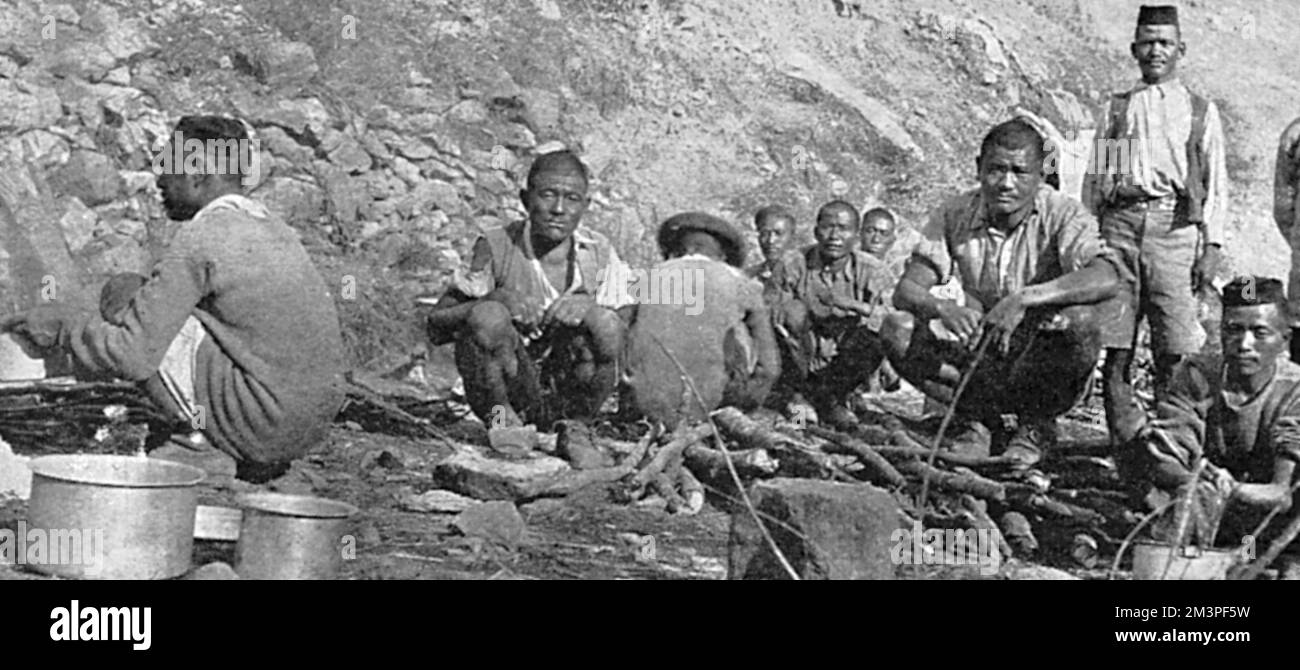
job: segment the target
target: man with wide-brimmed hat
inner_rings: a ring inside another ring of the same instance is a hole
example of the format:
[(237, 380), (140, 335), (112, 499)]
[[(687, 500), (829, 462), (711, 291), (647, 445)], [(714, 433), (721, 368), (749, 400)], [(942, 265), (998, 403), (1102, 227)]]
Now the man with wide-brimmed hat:
[(1139, 322), (1147, 318), (1151, 329), (1157, 395), (1162, 394), (1174, 367), (1184, 357), (1198, 352), (1206, 337), (1198, 319), (1197, 293), (1211, 285), (1220, 263), (1228, 201), (1224, 137), (1217, 105), (1189, 91), (1178, 76), (1178, 65), (1187, 48), (1181, 37), (1177, 9), (1172, 6), (1144, 6), (1140, 9), (1131, 53), (1141, 72), (1141, 80), (1132, 89), (1113, 95), (1104, 130), (1097, 138), (1094, 160), (1084, 186), (1084, 200), (1099, 219), (1106, 244), (1120, 252), (1137, 282), (1124, 317), (1109, 325), (1104, 335), (1106, 351), (1104, 398), (1111, 432), (1122, 429), (1117, 423), (1130, 413), (1134, 398), (1129, 375)]
[(705, 213), (691, 212), (675, 215), (663, 223), (658, 234), (658, 244), (666, 260), (647, 271), (634, 273), (637, 277), (627, 285), (637, 306), (629, 327), (626, 380), (632, 405), (641, 413), (672, 428), (684, 419), (701, 419), (718, 406), (731, 405), (747, 409), (762, 404), (780, 371), (779, 355), (761, 283), (744, 274), (745, 242), (737, 230), (725, 220)]

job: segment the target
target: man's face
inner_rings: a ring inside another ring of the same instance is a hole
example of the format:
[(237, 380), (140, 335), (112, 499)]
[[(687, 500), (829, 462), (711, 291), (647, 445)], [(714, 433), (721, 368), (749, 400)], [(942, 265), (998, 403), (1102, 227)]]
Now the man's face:
[(530, 188), (520, 193), (531, 222), (533, 235), (557, 243), (563, 242), (575, 231), (589, 202), (587, 194), (588, 185), (582, 175), (569, 171), (544, 171), (536, 176)]
[[(156, 184), (161, 194), (164, 208), (170, 218), (179, 221), (190, 220), (205, 203), (201, 175), (177, 173), (173, 171), (159, 174), (156, 179)], [(164, 151), (173, 152), (171, 144)]]
[(1221, 325), (1221, 335), (1225, 367), (1229, 374), (1240, 377), (1247, 377), (1272, 368), (1277, 358), (1288, 346), (1289, 332), (1276, 305), (1266, 304), (1262, 305), (1225, 308)]
[(1163, 81), (1175, 74), (1178, 62), (1187, 49), (1181, 40), (1179, 30), (1175, 25), (1144, 25), (1138, 27), (1131, 48), (1131, 53), (1138, 63), (1144, 82), (1153, 83)]
[(1002, 216), (1009, 216), (1030, 206), (1042, 180), (1042, 161), (1036, 158), (1037, 154), (1028, 147), (1013, 150), (994, 146), (990, 155), (981, 157), (979, 164), (979, 176), (983, 198), (990, 212)]
[(791, 236), (793, 226), (789, 218), (779, 217), (768, 217), (761, 222), (758, 228), (758, 239), (760, 248), (765, 258), (770, 261), (778, 258), (785, 249)]
[(883, 257), (893, 245), (896, 239), (896, 227), (894, 222), (884, 216), (874, 216), (864, 222), (861, 230), (862, 238), (862, 245), (865, 251), (877, 257)]
[(836, 260), (849, 254), (855, 249), (857, 242), (857, 232), (858, 222), (852, 212), (845, 209), (833, 209), (819, 214), (814, 231), (814, 235), (819, 247), (821, 255), (828, 260)]

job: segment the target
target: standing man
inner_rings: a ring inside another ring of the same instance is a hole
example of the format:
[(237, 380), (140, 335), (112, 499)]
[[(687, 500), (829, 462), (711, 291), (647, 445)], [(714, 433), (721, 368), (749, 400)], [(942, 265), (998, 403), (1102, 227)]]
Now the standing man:
[(1141, 72), (1141, 80), (1133, 89), (1113, 96), (1105, 129), (1098, 139), (1091, 173), (1085, 183), (1084, 201), (1101, 222), (1102, 234), (1108, 245), (1119, 251), (1137, 282), (1125, 315), (1105, 330), (1104, 400), (1112, 436), (1121, 428), (1117, 423), (1135, 401), (1129, 375), (1138, 326), (1142, 318), (1150, 320), (1157, 396), (1163, 394), (1175, 366), (1186, 356), (1198, 352), (1206, 335), (1199, 324), (1196, 293), (1209, 286), (1219, 267), (1227, 209), (1227, 181), (1224, 137), (1216, 104), (1190, 92), (1178, 78), (1177, 65), (1187, 49), (1181, 35), (1175, 6), (1142, 6), (1131, 52)]
[(12, 330), (46, 349), (68, 351), (87, 370), (141, 383), (147, 396), (176, 420), (176, 435), (149, 455), (202, 466), (212, 476), (260, 481), (276, 476), (323, 438), (345, 398), (341, 375), (344, 364), (340, 326), (331, 293), (292, 228), (257, 202), (242, 195), (243, 168), (253, 164), (246, 153), (218, 157), (218, 151), (256, 152), (239, 120), (215, 116), (182, 117), (165, 152), (190, 151), (193, 143), (204, 148), (205, 156), (161, 171), (156, 180), (169, 217), (182, 223), (149, 277), (118, 275), (101, 292), (101, 313), (80, 313), (59, 304), (38, 307), (0, 322), (0, 330)]
[[(1300, 319), (1300, 236), (1300, 232), (1296, 224), (1300, 215), (1300, 119), (1296, 119), (1281, 135), (1275, 166), (1274, 217), (1278, 228), (1293, 250), (1287, 295), (1289, 300), (1289, 311), (1293, 319)], [(1300, 325), (1294, 320), (1290, 325), (1292, 332), (1290, 347), (1291, 360), (1300, 363)]]
[(630, 276), (607, 238), (578, 226), (588, 204), (589, 171), (571, 151), (559, 151), (538, 156), (532, 165), (520, 197), (528, 213), (525, 220), (485, 231), (475, 244), (469, 271), (458, 275), (453, 287), (427, 317), (428, 334), (435, 345), (454, 341), (456, 365), (464, 381), (468, 403), (479, 418), (491, 426), (502, 427), (526, 422), (542, 425), (555, 418), (592, 418), (617, 386), (617, 363), (624, 343), (624, 326), (614, 309), (630, 303), (626, 289), (612, 284)]
[[(1080, 204), (1043, 184), (1044, 144), (1041, 134), (1023, 121), (1013, 120), (994, 127), (984, 138), (977, 161), (979, 187), (950, 199), (933, 214), (894, 293), (894, 304), (900, 311), (888, 315), (882, 334), (895, 369), (913, 385), (940, 402), (951, 403), (963, 371), (973, 363), (973, 352), (982, 338), (990, 338), (985, 355), (957, 406), (962, 423), (955, 436), (959, 447), (976, 455), (989, 455), (992, 429), (999, 428), (1001, 414), (1017, 414), (1019, 426), (1003, 452), (1009, 463), (1025, 468), (1036, 463), (1055, 433), (1055, 418), (1069, 410), (1084, 393), (1100, 352), (1100, 325), (1105, 319), (1105, 302), (1121, 292), (1127, 272), (1121, 259), (1101, 241), (1095, 221)], [(965, 305), (932, 295), (930, 289), (957, 274), (966, 293)]]

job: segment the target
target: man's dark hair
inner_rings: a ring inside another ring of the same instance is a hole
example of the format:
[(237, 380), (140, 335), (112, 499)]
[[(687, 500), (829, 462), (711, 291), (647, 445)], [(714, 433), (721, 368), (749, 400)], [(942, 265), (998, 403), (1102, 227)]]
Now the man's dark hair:
[(823, 205), (817, 212), (816, 220), (819, 222), (823, 215), (829, 213), (837, 211), (846, 211), (850, 213), (853, 221), (860, 222), (860, 216), (859, 212), (855, 206), (848, 202), (843, 200), (834, 200)]
[(219, 141), (228, 146), (234, 141), (235, 150), (240, 153), (226, 155), (227, 167), (222, 176), (227, 178), (236, 179), (242, 177), (243, 167), (253, 165), (253, 156), (241, 155), (246, 151), (256, 150), (248, 144), (249, 137), (246, 126), (237, 119), (218, 115), (193, 115), (181, 117), (173, 131), (180, 134), (182, 142), (182, 151), (185, 147), (183, 143), (193, 140), (197, 140), (203, 143), (205, 147), (213, 147), (209, 142)]
[(590, 173), (588, 168), (576, 154), (569, 150), (561, 150), (540, 155), (534, 159), (527, 176), (527, 188), (531, 189), (537, 177), (544, 172), (551, 171), (571, 172), (580, 175), (586, 183), (590, 184)]
[(1224, 309), (1235, 307), (1246, 307), (1272, 304), (1277, 307), (1279, 314), (1289, 326), (1290, 320), (1288, 307), (1282, 281), (1278, 279), (1258, 276), (1239, 276), (1223, 287), (1221, 295), (1222, 304)]
[(888, 209), (884, 207), (876, 207), (866, 211), (862, 216), (861, 223), (864, 226), (869, 221), (877, 219), (883, 219), (887, 220), (892, 224), (896, 225), (897, 221), (893, 213)]
[(992, 153), (995, 148), (1001, 148), (1014, 151), (1029, 148), (1032, 154), (1036, 154), (1036, 162), (1041, 163), (1046, 159), (1047, 155), (1043, 136), (1031, 125), (1019, 119), (1015, 119), (999, 124), (990, 130), (981, 143), (979, 158), (981, 162)]
[(755, 229), (759, 229), (766, 220), (784, 219), (789, 221), (792, 231), (797, 223), (792, 212), (786, 207), (779, 205), (770, 205), (761, 209), (755, 214), (754, 221)]

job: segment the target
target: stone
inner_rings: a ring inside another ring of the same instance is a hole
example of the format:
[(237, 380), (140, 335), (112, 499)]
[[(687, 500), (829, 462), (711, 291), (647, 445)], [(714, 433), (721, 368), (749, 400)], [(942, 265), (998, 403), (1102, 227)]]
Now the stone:
[(329, 161), (351, 174), (360, 174), (369, 170), (372, 165), (371, 155), (364, 149), (360, 143), (348, 136), (344, 136), (338, 147), (328, 153)]
[(486, 122), (489, 117), (489, 112), (486, 106), (480, 101), (471, 99), (472, 100), (464, 100), (452, 107), (447, 113), (450, 118), (465, 124), (481, 124)]
[(389, 149), (379, 138), (377, 134), (373, 132), (368, 132), (361, 136), (361, 144), (364, 150), (369, 153), (372, 157), (382, 162), (391, 160), (392, 155)]
[(561, 116), (563, 105), (562, 99), (559, 94), (551, 90), (528, 88), (523, 91), (521, 97), (525, 105), (525, 117), (535, 133), (543, 137), (551, 137), (557, 135), (561, 132)]
[(258, 81), (276, 89), (284, 90), (291, 93), (299, 90), (318, 74), (319, 70), (314, 51), (310, 45), (300, 42), (266, 42), (236, 54), (234, 61), (237, 68), (255, 77)]
[(59, 224), (69, 251), (75, 254), (80, 251), (94, 239), (98, 218), (94, 211), (90, 209), (77, 197), (71, 196), (62, 199), (64, 213), (59, 220)]
[(501, 501), (477, 503), (459, 514), (451, 524), (467, 537), (476, 537), (510, 547), (516, 547), (525, 540), (526, 524), (513, 503)]
[(394, 147), (395, 151), (404, 157), (413, 160), (423, 160), (435, 156), (435, 149), (421, 139), (409, 139)]
[(130, 68), (126, 66), (121, 66), (108, 72), (102, 81), (107, 84), (124, 87), (129, 86), (131, 82)]
[(324, 186), (326, 198), (326, 212), (336, 219), (345, 223), (354, 223), (357, 219), (358, 213), (369, 199), (366, 183), (358, 178), (352, 177), (341, 170), (335, 169), (323, 175), (322, 182)]
[(529, 487), (569, 470), (568, 464), (557, 458), (546, 456), (517, 461), (505, 461), (488, 458), (481, 454), (479, 450), (470, 446), (461, 446), (458, 451), (437, 465), (433, 472), (433, 480), (439, 487), (481, 500), (513, 500), (527, 496), (530, 492)]
[[(750, 496), (756, 510), (770, 520), (767, 527), (781, 551), (801, 579), (893, 579), (895, 568), (891, 556), (892, 534), (901, 527), (897, 504), (890, 493), (867, 484), (853, 484), (813, 480), (780, 478), (756, 483), (751, 490)], [(728, 579), (784, 579), (788, 577), (760, 532), (748, 510), (743, 508), (732, 514), (728, 556)]]
[(499, 171), (487, 171), (479, 174), (475, 182), (476, 186), (498, 197), (506, 197), (519, 193), (520, 187), (511, 178)]
[(125, 20), (120, 18), (116, 10), (106, 5), (97, 3), (87, 8), (81, 19), (80, 25), (84, 29), (96, 35), (96, 41), (118, 61), (123, 61), (150, 50), (156, 46), (149, 38), (141, 21), (134, 19)]
[(0, 500), (10, 496), (26, 501), (30, 496), (31, 480), (32, 476), (29, 466), (30, 459), (24, 456), (15, 455), (10, 446), (0, 437)]
[(0, 100), (5, 101), (0, 106), (0, 131), (19, 132), (37, 128), (44, 128), (54, 125), (62, 113), (62, 107), (57, 94), (53, 89), (21, 83), (13, 80), (0, 80)]
[(597, 444), (596, 439), (589, 427), (581, 421), (564, 420), (556, 423), (556, 455), (567, 460), (574, 469), (596, 469), (615, 465), (614, 459)]
[(88, 206), (95, 206), (113, 201), (121, 191), (122, 179), (112, 159), (100, 153), (86, 150), (77, 150), (72, 152), (68, 162), (52, 174), (51, 183), (58, 192), (78, 198)]
[(272, 177), (255, 191), (255, 197), (262, 201), (269, 209), (291, 225), (315, 224), (325, 212), (325, 197), (321, 189), (315, 184), (288, 177)]
[(288, 159), (292, 163), (298, 166), (304, 166), (309, 165), (314, 155), (311, 149), (300, 144), (290, 136), (283, 128), (275, 126), (268, 126), (257, 130), (259, 140), (263, 147), (270, 150), (274, 155)]
[(269, 100), (244, 95), (232, 97), (232, 103), (243, 118), (258, 128), (268, 125), (278, 126), (296, 135), (305, 135), (310, 131), (313, 137), (318, 139), (325, 134), (325, 128), (330, 127), (332, 116), (318, 98), (301, 98), (289, 100), (280, 100), (274, 104)]
[(231, 566), (226, 563), (218, 562), (209, 563), (186, 574), (183, 579), (195, 581), (222, 580), (240, 580), (239, 576)]
[(410, 196), (420, 202), (433, 204), (439, 210), (450, 213), (457, 213), (462, 211), (466, 205), (461, 198), (460, 193), (454, 185), (440, 180), (430, 180), (418, 184)]
[(488, 431), (488, 437), (489, 447), (498, 454), (509, 456), (521, 456), (526, 455), (538, 446), (538, 435), (536, 426), (529, 425), (527, 426), (512, 426), (490, 427)]
[(478, 504), (477, 500), (450, 491), (434, 489), (418, 494), (409, 494), (402, 497), (399, 501), (400, 506), (405, 510), (424, 513), (447, 513), (458, 514)]
[(16, 163), (33, 165), (46, 169), (66, 163), (72, 153), (67, 141), (58, 135), (39, 129), (35, 129), (0, 141), (0, 160), (7, 160)]
[(398, 198), (406, 194), (407, 188), (404, 182), (399, 178), (385, 171), (371, 171), (360, 177), (367, 184), (367, 191), (370, 197), (375, 200), (388, 200)]

